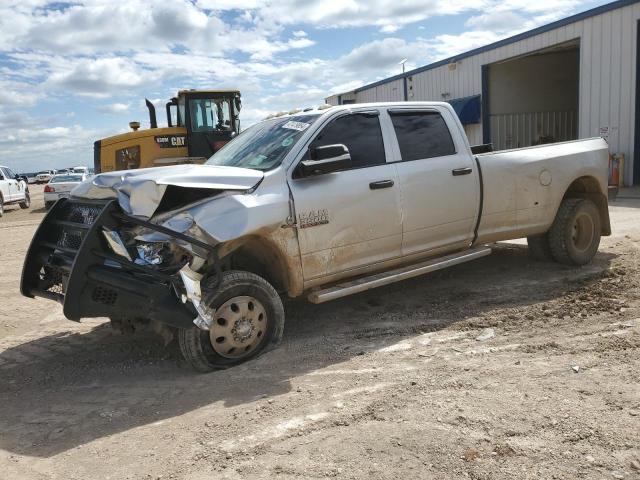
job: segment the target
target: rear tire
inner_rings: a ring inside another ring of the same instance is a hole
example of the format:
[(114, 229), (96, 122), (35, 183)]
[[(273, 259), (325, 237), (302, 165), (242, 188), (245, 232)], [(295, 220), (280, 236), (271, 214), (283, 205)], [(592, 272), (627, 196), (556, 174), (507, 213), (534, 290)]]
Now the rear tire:
[(601, 221), (598, 209), (591, 200), (576, 198), (567, 198), (561, 203), (552, 226), (549, 232), (549, 243), (553, 258), (558, 262), (568, 265), (581, 266), (590, 262), (598, 251), (601, 235)]
[(30, 199), (30, 195), (28, 191), (25, 191), (25, 199), (24, 201), (19, 203), (20, 208), (23, 209), (27, 209), (29, 208), (31, 204)]
[(553, 258), (549, 242), (549, 238), (547, 233), (543, 234), (527, 237), (527, 241), (530, 255), (536, 260), (544, 262), (548, 262), (553, 261)]
[(284, 328), (284, 310), (281, 299), (274, 288), (264, 279), (252, 273), (241, 271), (229, 271), (222, 274), (220, 285), (214, 288), (214, 292), (207, 298), (207, 286), (203, 283), (203, 302), (213, 321), (210, 332), (194, 326), (178, 331), (178, 341), (183, 357), (196, 370), (204, 373), (226, 368), (242, 363), (263, 353), (277, 346), (281, 340)]
[(0, 195), (0, 217), (2, 217), (4, 213), (4, 201), (2, 195)]

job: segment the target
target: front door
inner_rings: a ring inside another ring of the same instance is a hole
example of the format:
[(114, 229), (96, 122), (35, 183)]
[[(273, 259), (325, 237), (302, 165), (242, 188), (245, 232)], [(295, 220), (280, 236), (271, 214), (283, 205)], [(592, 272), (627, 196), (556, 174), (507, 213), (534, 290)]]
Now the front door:
[(213, 99), (209, 98), (199, 98), (195, 96), (188, 96), (186, 127), (188, 132), (188, 152), (190, 157), (199, 157), (208, 158), (233, 138), (235, 131), (235, 125), (230, 98)]
[(326, 145), (342, 144), (348, 147), (354, 166), (349, 170), (291, 180), (290, 185), (294, 200), (304, 279), (307, 284), (313, 280), (365, 267), (375, 268), (375, 264), (400, 256), (402, 230), (399, 200), (398, 182), (393, 165), (386, 163), (385, 146), (377, 111), (362, 113), (346, 114), (335, 119), (325, 126), (311, 143), (310, 148)]
[(11, 196), (9, 184), (4, 173), (3, 169), (0, 169), (0, 195), (1, 195), (4, 202), (8, 202), (11, 201)]
[(4, 197), (8, 201), (14, 201), (20, 199), (21, 195), (21, 187), (19, 182), (15, 179), (15, 175), (10, 169), (6, 168), (2, 168), (2, 171), (5, 177), (7, 185), (8, 195)]
[(429, 110), (391, 111), (389, 113), (396, 134), (401, 160), (395, 164), (398, 174), (403, 205), (403, 239), (402, 252), (404, 256), (439, 250), (453, 250), (469, 246), (472, 240), (480, 202), (478, 171), (474, 161), (462, 139), (462, 133), (448, 111)]

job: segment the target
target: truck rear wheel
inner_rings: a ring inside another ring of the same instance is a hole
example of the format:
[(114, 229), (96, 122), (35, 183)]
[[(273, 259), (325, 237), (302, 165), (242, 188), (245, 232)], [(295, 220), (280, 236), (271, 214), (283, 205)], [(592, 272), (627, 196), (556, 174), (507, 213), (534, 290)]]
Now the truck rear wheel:
[(548, 234), (544, 233), (546, 234), (541, 234), (527, 237), (527, 241), (530, 255), (536, 260), (541, 261), (548, 262), (553, 260), (552, 252), (550, 247)]
[(276, 291), (266, 280), (252, 273), (240, 271), (224, 272), (219, 286), (215, 288), (215, 293), (207, 298), (206, 285), (203, 285), (203, 297), (207, 299), (205, 307), (213, 322), (208, 332), (195, 326), (180, 330), (178, 336), (179, 346), (184, 357), (193, 368), (201, 372), (209, 372), (239, 364), (275, 347), (281, 340), (284, 328), (284, 309), (280, 298)]
[(30, 195), (28, 191), (25, 191), (25, 197), (24, 201), (19, 203), (20, 208), (23, 209), (28, 209), (30, 206), (31, 205), (30, 200)]
[(552, 226), (548, 233), (550, 249), (554, 259), (561, 264), (581, 266), (589, 263), (597, 253), (601, 236), (601, 222), (599, 212), (596, 206), (591, 200), (576, 198), (567, 198), (561, 203)]

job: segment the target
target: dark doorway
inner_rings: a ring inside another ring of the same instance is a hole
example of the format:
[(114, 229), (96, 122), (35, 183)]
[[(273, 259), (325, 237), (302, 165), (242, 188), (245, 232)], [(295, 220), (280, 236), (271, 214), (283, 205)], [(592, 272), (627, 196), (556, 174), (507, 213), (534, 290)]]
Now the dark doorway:
[(513, 58), (506, 59), (483, 67), (483, 118), (485, 143), (492, 143), (495, 150), (526, 147), (534, 145), (578, 139), (579, 79), (580, 43), (577, 39)]

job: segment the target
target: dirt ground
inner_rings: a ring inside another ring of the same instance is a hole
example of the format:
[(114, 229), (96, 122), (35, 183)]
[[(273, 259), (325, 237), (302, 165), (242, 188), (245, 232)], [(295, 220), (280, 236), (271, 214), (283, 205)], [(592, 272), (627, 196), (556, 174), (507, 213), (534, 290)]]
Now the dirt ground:
[(17, 289), (25, 250), (43, 214), (41, 193), (33, 193), (34, 207), (27, 212), (11, 206), (0, 221), (0, 304), (0, 479), (214, 479), (218, 478), (473, 479), (609, 479), (640, 478), (640, 199), (620, 199), (611, 206), (614, 236), (604, 239), (594, 265), (578, 269), (531, 261), (522, 243), (498, 245), (491, 257), (434, 274), (319, 306), (293, 300), (286, 303), (288, 320), (282, 347), (238, 368), (206, 375), (194, 374), (181, 359), (174, 344), (165, 349), (160, 339), (150, 335), (121, 336), (99, 319), (75, 324), (63, 318), (60, 306), (48, 301), (22, 298)]

